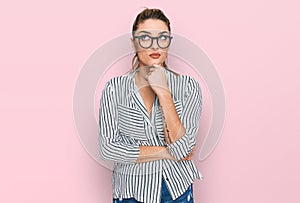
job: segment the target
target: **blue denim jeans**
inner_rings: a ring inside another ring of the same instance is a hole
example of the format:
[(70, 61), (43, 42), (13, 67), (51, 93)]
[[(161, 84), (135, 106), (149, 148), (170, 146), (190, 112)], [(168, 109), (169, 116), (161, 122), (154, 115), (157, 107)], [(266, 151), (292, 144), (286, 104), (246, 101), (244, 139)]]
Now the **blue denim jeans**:
[[(172, 200), (171, 196), (168, 190), (164, 180), (162, 182), (162, 190), (161, 199), (161, 203), (194, 203), (193, 196), (193, 187), (192, 185), (186, 190), (184, 194), (183, 194), (175, 200)], [(113, 203), (142, 203), (133, 198), (129, 198), (127, 199), (113, 199)]]

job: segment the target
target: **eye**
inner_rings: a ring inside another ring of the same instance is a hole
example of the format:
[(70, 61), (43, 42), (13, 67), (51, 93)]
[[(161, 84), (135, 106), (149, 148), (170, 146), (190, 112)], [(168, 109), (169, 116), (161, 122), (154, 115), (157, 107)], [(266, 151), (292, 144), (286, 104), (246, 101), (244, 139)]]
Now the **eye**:
[(160, 35), (159, 38), (159, 40), (167, 40), (168, 38), (168, 36), (166, 35)]
[(147, 41), (151, 39), (152, 38), (148, 35), (141, 35), (139, 38), (144, 41)]

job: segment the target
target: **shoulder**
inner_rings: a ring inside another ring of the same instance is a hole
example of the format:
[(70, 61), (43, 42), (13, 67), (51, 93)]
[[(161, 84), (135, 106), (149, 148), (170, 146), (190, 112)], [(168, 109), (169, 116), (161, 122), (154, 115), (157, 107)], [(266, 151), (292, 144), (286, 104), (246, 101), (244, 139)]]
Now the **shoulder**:
[(187, 85), (191, 88), (195, 88), (200, 89), (200, 85), (199, 82), (193, 77), (188, 75), (186, 76), (187, 80)]
[(129, 84), (131, 80), (130, 73), (126, 74), (113, 77), (106, 82), (104, 86), (104, 89), (110, 88), (111, 89), (115, 89), (121, 86), (123, 86), (123, 87)]
[(170, 82), (174, 82), (176, 84), (186, 88), (186, 87), (193, 88), (200, 88), (200, 84), (199, 83), (193, 76), (189, 75), (179, 74), (173, 71), (169, 71), (170, 78)]

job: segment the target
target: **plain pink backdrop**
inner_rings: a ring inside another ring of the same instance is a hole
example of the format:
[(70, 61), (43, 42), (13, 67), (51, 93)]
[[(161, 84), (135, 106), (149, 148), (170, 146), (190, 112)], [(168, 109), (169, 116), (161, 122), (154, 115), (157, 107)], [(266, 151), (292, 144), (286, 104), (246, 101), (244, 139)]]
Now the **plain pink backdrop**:
[(147, 1), (139, 0), (115, 1), (34, 1), (12, 1), (0, 3), (0, 92), (1, 96), (0, 105), (0, 158), (1, 162), (0, 179), (0, 202), (51, 203), (55, 202), (90, 203), (102, 203), (111, 202), (111, 172), (104, 168), (91, 158), (80, 143), (73, 120), (72, 103), (74, 86), (81, 68), (90, 55), (100, 46), (114, 37), (129, 32), (135, 16), (144, 6), (161, 8), (171, 20), (173, 32), (180, 34), (191, 40), (205, 51), (214, 64), (223, 82), (226, 96), (226, 122), (222, 137), (213, 154), (200, 164), (205, 180), (195, 182), (195, 202), (200, 203), (266, 203), (299, 202), (300, 162), (299, 154), (300, 130), (300, 94), (300, 64), (298, 60), (300, 43), (300, 26), (299, 2), (295, 0), (278, 1), (264, 0), (240, 1), (236, 0), (222, 1)]

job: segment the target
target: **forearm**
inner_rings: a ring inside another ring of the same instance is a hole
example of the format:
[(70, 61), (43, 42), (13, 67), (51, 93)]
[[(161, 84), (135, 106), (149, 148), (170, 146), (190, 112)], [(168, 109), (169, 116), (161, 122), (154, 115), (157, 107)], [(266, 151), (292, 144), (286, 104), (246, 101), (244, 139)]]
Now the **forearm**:
[(171, 156), (171, 155), (167, 149), (166, 147), (162, 146), (139, 146), (140, 151), (139, 156), (136, 162), (138, 163), (145, 162), (153, 161), (157, 160), (166, 159), (176, 160), (175, 158)]
[(182, 137), (185, 133), (186, 132), (184, 127), (180, 120), (179, 116), (178, 115), (170, 92), (166, 91), (165, 90), (164, 94), (160, 94), (159, 97), (160, 104), (163, 117), (164, 127), (164, 132), (166, 143), (169, 144), (175, 142)]
[[(198, 130), (199, 126), (199, 121), (201, 113), (202, 107), (202, 95), (200, 86), (197, 80), (194, 79), (194, 78), (187, 76), (182, 77), (185, 78), (187, 83), (181, 87), (185, 90), (183, 95), (179, 97), (181, 104), (181, 109), (179, 108), (173, 100), (173, 96), (169, 88), (167, 88), (163, 85), (155, 90), (158, 97), (161, 108), (162, 117), (164, 125), (164, 130), (165, 140), (167, 144), (167, 148), (170, 153), (175, 159), (180, 160), (184, 159), (192, 153), (196, 142), (196, 134)], [(180, 113), (176, 111), (180, 109), (182, 111)]]
[(114, 139), (110, 139), (106, 137), (105, 137), (103, 133), (100, 133), (99, 139), (100, 149), (100, 153), (101, 157), (105, 160), (109, 160), (114, 162), (131, 163), (135, 163), (138, 158), (140, 152), (139, 151), (139, 146), (137, 145), (129, 145), (119, 141), (115, 141)]
[(171, 93), (167, 91), (165, 91), (165, 93), (159, 95), (160, 102), (163, 119), (164, 125), (164, 130), (165, 140), (168, 145), (167, 149), (173, 158), (174, 156), (176, 160), (189, 160), (193, 150), (194, 146), (193, 142), (191, 142), (190, 137), (187, 136), (186, 128), (184, 126), (179, 117), (174, 103), (172, 97)]

